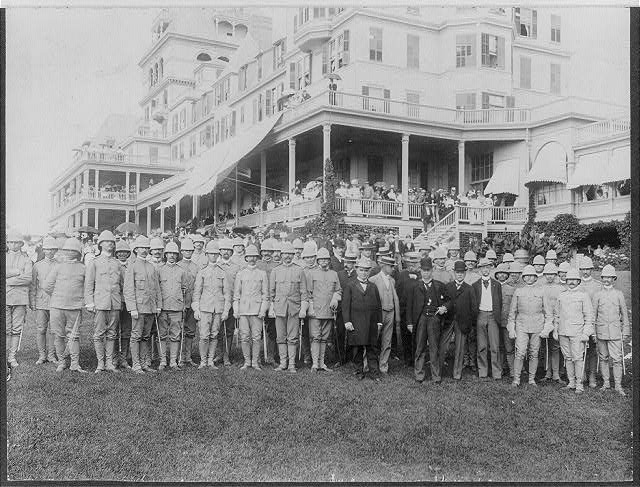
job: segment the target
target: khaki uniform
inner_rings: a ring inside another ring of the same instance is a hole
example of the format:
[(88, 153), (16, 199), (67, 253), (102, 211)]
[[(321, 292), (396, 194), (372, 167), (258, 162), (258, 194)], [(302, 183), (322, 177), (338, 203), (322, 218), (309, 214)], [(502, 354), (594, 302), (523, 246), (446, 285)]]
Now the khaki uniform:
[(552, 310), (542, 288), (534, 285), (528, 285), (524, 287), (517, 288), (512, 297), (507, 326), (510, 331), (515, 331), (514, 383), (519, 384), (523, 363), (528, 349), (529, 353), (529, 383), (535, 383), (535, 376), (538, 364), (538, 356), (540, 344), (540, 335), (545, 326), (549, 327), (552, 319)]
[(623, 337), (631, 336), (631, 331), (627, 308), (623, 293), (619, 290), (612, 287), (608, 288), (603, 287), (603, 289), (595, 293), (593, 300), (594, 320), (597, 342), (597, 350), (602, 363), (600, 367), (604, 382), (604, 387), (608, 388), (610, 379), (609, 368), (609, 357), (612, 361), (614, 380), (616, 389), (621, 389), (623, 352)]
[(342, 289), (336, 272), (330, 269), (324, 270), (320, 266), (316, 266), (307, 273), (307, 286), (309, 298), (309, 306), (308, 310), (309, 320), (309, 331), (311, 339), (311, 349), (312, 367), (326, 369), (324, 358), (328, 339), (342, 295)]
[(57, 361), (55, 350), (55, 337), (50, 326), (50, 299), (44, 288), (46, 278), (49, 273), (57, 263), (55, 259), (48, 259), (46, 258), (33, 265), (32, 275), (32, 279), (29, 291), (29, 301), (32, 309), (35, 309), (36, 316), (35, 317), (37, 329), (37, 343), (39, 355), (39, 361), (48, 361), (55, 364)]
[(292, 263), (288, 265), (282, 264), (274, 268), (269, 278), (270, 292), (275, 319), (280, 360), (280, 369), (286, 368), (288, 360), (288, 368), (295, 371), (295, 360), (299, 336), (299, 317), (301, 309), (306, 313), (308, 306), (307, 280), (302, 268), (296, 264)]
[(230, 261), (241, 269), (247, 267), (247, 263), (245, 259), (244, 254), (237, 254), (235, 253), (231, 256)]
[(52, 330), (55, 335), (56, 352), (59, 359), (58, 370), (62, 371), (66, 366), (64, 359), (66, 346), (71, 354), (71, 370), (81, 370), (79, 359), (80, 345), (79, 341), (80, 335), (78, 330), (82, 320), (82, 309), (84, 301), (85, 266), (79, 262), (66, 262), (61, 264), (54, 266), (47, 276), (45, 283), (45, 292), (50, 295), (50, 317)]
[[(586, 373), (583, 375), (588, 377), (590, 387), (596, 387), (596, 372), (598, 367), (597, 360), (597, 346), (593, 337), (590, 337), (588, 344), (585, 368)], [(595, 294), (603, 289), (602, 283), (592, 278), (586, 280), (583, 278), (579, 287), (590, 296), (593, 305)]]
[[(218, 347), (216, 350), (216, 357), (223, 357), (225, 365), (231, 365), (230, 356), (237, 318), (234, 314), (233, 301), (232, 296), (232, 307), (229, 312), (229, 317), (221, 324), (221, 328), (218, 334)], [(231, 259), (227, 260), (220, 258), (217, 263), (224, 271), (229, 280), (230, 286), (232, 293), (235, 285), (235, 280), (238, 273), (241, 269), (241, 267), (233, 263)]]
[(26, 317), (26, 308), (29, 303), (29, 291), (32, 278), (32, 263), (28, 256), (22, 252), (9, 251), (6, 255), (5, 267), (6, 277), (6, 342), (7, 356), (8, 360), (14, 367), (18, 365), (15, 358)]
[(252, 366), (259, 369), (260, 342), (262, 334), (262, 319), (259, 315), (265, 316), (269, 306), (269, 287), (266, 272), (255, 267), (248, 266), (238, 272), (234, 282), (233, 305), (234, 311), (239, 320), (239, 338), (245, 362), (244, 367)]
[(193, 299), (191, 305), (192, 309), (200, 312), (199, 330), (201, 363), (206, 362), (210, 366), (214, 366), (214, 355), (217, 347), (222, 315), (228, 315), (231, 308), (232, 292), (231, 278), (220, 265), (209, 263), (209, 265), (197, 273), (194, 286)]
[(182, 350), (181, 352), (182, 358), (181, 367), (185, 362), (193, 363), (191, 358), (192, 352), (192, 344), (197, 328), (197, 322), (194, 317), (193, 310), (191, 306), (195, 280), (198, 272), (203, 268), (199, 264), (191, 259), (182, 258), (177, 264), (187, 271), (189, 281), (185, 295), (185, 308), (183, 320), (184, 338), (182, 344)]
[[(275, 362), (275, 357), (277, 353), (276, 346), (277, 331), (276, 330), (275, 319), (267, 315), (264, 319), (266, 335), (267, 337), (267, 350), (263, 350), (263, 354), (265, 363), (273, 365)], [(280, 265), (280, 263), (272, 259), (268, 261), (259, 260), (256, 265), (259, 269), (266, 271), (268, 280), (270, 280), (270, 276), (273, 269)]]
[[(559, 370), (560, 368), (560, 345), (558, 340), (554, 339), (551, 334), (547, 339), (549, 359), (545, 356), (547, 362), (545, 378), (547, 379), (560, 380)], [(552, 310), (554, 309), (559, 295), (565, 288), (560, 284), (555, 282), (550, 284), (546, 282), (546, 277), (545, 282), (541, 286)]]
[(130, 265), (130, 261), (128, 260), (124, 263), (120, 262), (121, 268), (121, 272), (123, 283), (123, 288), (121, 294), (121, 307), (119, 317), (117, 330), (118, 348), (118, 366), (124, 368), (129, 369), (130, 367), (127, 361), (128, 359), (132, 325), (131, 316), (127, 309), (124, 297), (124, 278), (128, 265)]
[(575, 386), (578, 390), (582, 390), (583, 366), (583, 354), (586, 343), (581, 340), (585, 336), (589, 336), (594, 333), (593, 322), (593, 308), (589, 295), (579, 288), (567, 289), (560, 294), (554, 310), (554, 329), (558, 336), (562, 353), (564, 357), (570, 387)]
[(190, 260), (198, 266), (198, 270), (205, 268), (209, 263), (208, 257), (204, 251), (200, 252), (194, 251)]
[(124, 283), (124, 295), (127, 308), (131, 312), (138, 311), (138, 318), (132, 318), (132, 331), (130, 345), (134, 371), (149, 369), (151, 360), (149, 346), (151, 331), (157, 309), (162, 309), (162, 298), (157, 271), (153, 265), (140, 257), (127, 266)]
[(515, 292), (516, 288), (507, 282), (502, 283), (502, 304), (500, 330), (504, 347), (506, 359), (511, 377), (514, 378), (514, 358), (515, 340), (510, 338), (509, 335), (507, 326), (509, 313), (512, 299)]
[(122, 306), (122, 293), (124, 281), (120, 262), (114, 257), (109, 257), (105, 255), (100, 255), (94, 259), (86, 266), (85, 287), (85, 303), (87, 307), (95, 306), (95, 313), (93, 341), (98, 360), (97, 371), (104, 370), (105, 366), (109, 370), (115, 370), (113, 362), (114, 348), (119, 317)]
[(158, 277), (160, 289), (162, 296), (162, 311), (157, 321), (159, 338), (161, 344), (160, 369), (165, 368), (168, 350), (170, 355), (169, 363), (172, 368), (177, 366), (176, 361), (180, 344), (180, 334), (182, 323), (182, 314), (185, 307), (185, 295), (188, 288), (191, 283), (191, 279), (186, 269), (176, 263), (167, 263), (158, 269)]

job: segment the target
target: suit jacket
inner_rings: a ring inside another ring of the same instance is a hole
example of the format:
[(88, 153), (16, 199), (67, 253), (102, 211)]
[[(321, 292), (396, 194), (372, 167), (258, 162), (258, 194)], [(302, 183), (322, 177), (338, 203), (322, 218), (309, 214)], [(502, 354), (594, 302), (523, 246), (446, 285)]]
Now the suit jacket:
[[(496, 280), (490, 277), (490, 282), (493, 314), (496, 322), (499, 326), (501, 324), (502, 316), (502, 285)], [(472, 284), (472, 287), (475, 293), (479, 308), (481, 300), (483, 284), (481, 279)]]
[(451, 281), (445, 285), (447, 291), (453, 302), (453, 311), (447, 314), (445, 318), (447, 322), (456, 322), (457, 326), (461, 333), (466, 334), (470, 331), (476, 322), (478, 311), (478, 303), (474, 289), (464, 281), (458, 290), (455, 281)]
[(363, 291), (362, 287), (359, 281), (357, 279), (348, 281), (343, 293), (341, 306), (345, 324), (350, 321), (354, 327), (354, 332), (347, 332), (347, 344), (350, 346), (374, 346), (377, 341), (378, 336), (377, 329), (377, 323), (382, 323), (380, 297), (376, 285), (370, 282), (366, 285), (366, 291)]
[[(395, 323), (400, 321), (400, 314), (399, 299), (395, 289), (395, 283), (394, 279), (390, 275), (389, 279), (389, 283), (391, 294), (392, 302), (385, 305), (382, 298), (385, 294), (386, 289), (386, 285), (384, 281), (382, 275), (382, 271), (373, 277), (369, 279), (369, 282), (375, 284), (378, 290), (381, 300), (382, 310), (389, 311), (393, 310), (395, 314), (394, 319)], [(385, 307), (389, 307), (392, 309), (385, 309)]]
[[(426, 303), (426, 290), (421, 279), (416, 282), (408, 296), (407, 307), (407, 320), (408, 324), (417, 324)], [(452, 302), (442, 282), (432, 279), (433, 292), (435, 297), (435, 302), (430, 305), (436, 307), (445, 306), (447, 309), (447, 313), (451, 312), (452, 306)]]
[(343, 262), (339, 261), (337, 257), (335, 255), (331, 255), (330, 262), (330, 269), (334, 270), (334, 271), (338, 272), (344, 269), (344, 265)]

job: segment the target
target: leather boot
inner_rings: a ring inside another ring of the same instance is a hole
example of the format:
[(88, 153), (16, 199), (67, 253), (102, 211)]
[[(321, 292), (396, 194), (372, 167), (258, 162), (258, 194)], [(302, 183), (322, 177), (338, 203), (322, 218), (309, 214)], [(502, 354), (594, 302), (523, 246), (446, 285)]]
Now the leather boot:
[[(584, 365), (589, 369), (589, 388), (597, 388), (596, 376), (598, 359), (598, 355), (597, 350), (591, 353), (587, 352), (587, 364)], [(590, 346), (594, 346), (591, 343)]]
[(267, 334), (267, 347), (266, 360), (265, 362), (270, 365), (275, 365), (276, 345), (275, 341), (272, 337)]
[(178, 367), (177, 360), (180, 344), (180, 342), (175, 342), (173, 341), (169, 343), (170, 356), (169, 361), (169, 366), (171, 369), (175, 369)]
[(20, 366), (16, 360), (16, 356), (18, 345), (20, 339), (20, 335), (7, 335), (7, 344), (9, 345), (8, 356), (8, 361), (11, 368), (13, 368)]
[(183, 356), (184, 361), (186, 364), (194, 366), (195, 365), (192, 359), (192, 352), (193, 348), (192, 346), (193, 338), (189, 337), (185, 337), (185, 346), (186, 352)]
[(514, 355), (513, 353), (506, 355), (506, 358), (511, 378), (515, 377), (514, 366)]
[(623, 396), (627, 396), (623, 389), (621, 384), (623, 373), (622, 364), (614, 364), (613, 370), (615, 389), (616, 392)]
[(260, 366), (259, 360), (260, 356), (260, 349), (261, 349), (260, 345), (262, 341), (263, 340), (259, 339), (257, 340), (253, 340), (252, 355), (252, 368), (253, 368), (257, 370), (262, 370)]
[(38, 332), (36, 336), (37, 340), (37, 344), (39, 356), (38, 360), (36, 361), (36, 365), (40, 365), (46, 363), (47, 361), (46, 338), (46, 334), (42, 334)]
[(575, 365), (573, 361), (571, 360), (567, 360), (565, 361), (565, 365), (567, 376), (569, 381), (566, 387), (568, 389), (575, 389), (576, 385), (575, 369)]
[(71, 363), (70, 370), (82, 373), (88, 372), (80, 367), (79, 360), (79, 355), (80, 349), (79, 340), (73, 340), (70, 344), (69, 349), (70, 347)]
[(118, 365), (120, 368), (129, 369), (131, 368), (128, 363), (128, 359), (130, 340), (122, 340), (121, 345), (121, 352), (119, 355), (119, 361)]
[(529, 367), (528, 365), (529, 374), (528, 381), (529, 385), (537, 385), (535, 381), (535, 378), (538, 365), (538, 359), (537, 357), (533, 357), (529, 359)]
[(288, 371), (291, 373), (297, 373), (296, 366), (296, 362), (297, 350), (298, 344), (294, 343), (292, 344), (287, 344), (288, 358)]
[(524, 360), (521, 358), (515, 358), (514, 361), (514, 376), (513, 380), (512, 385), (516, 387), (520, 385), (520, 381), (523, 364)]
[(560, 350), (555, 350), (551, 352), (551, 362), (552, 378), (555, 382), (560, 380), (559, 368), (560, 370)]
[(251, 351), (250, 344), (247, 342), (241, 342), (241, 347), (244, 359), (244, 363), (242, 367), (241, 366), (241, 370), (245, 370), (250, 367), (251, 367)]
[(142, 369), (141, 362), (140, 354), (141, 342), (136, 341), (132, 338), (130, 342), (130, 348), (132, 359), (132, 369), (134, 373), (144, 373)]
[(99, 373), (105, 370), (105, 342), (101, 339), (94, 342), (94, 346), (97, 358), (97, 367), (94, 373)]
[(57, 363), (58, 360), (56, 356), (55, 343), (55, 335), (51, 333), (46, 333), (46, 348), (48, 352), (47, 357), (47, 361), (54, 364)]
[(603, 384), (601, 390), (605, 390), (610, 389), (610, 379), (609, 360), (604, 360), (604, 358), (601, 362), (601, 373), (603, 380)]
[(161, 352), (160, 355), (160, 360), (158, 369), (159, 371), (164, 370), (167, 364), (168, 346), (168, 341), (163, 339), (160, 343)]
[(209, 340), (200, 339), (199, 342), (199, 349), (201, 360), (198, 369), (202, 369), (206, 367), (207, 365), (207, 359), (209, 344)]
[(287, 344), (278, 344), (278, 348), (280, 360), (280, 363), (278, 367), (273, 370), (279, 371), (283, 371), (287, 369), (288, 353), (288, 349)]
[(215, 366), (214, 359), (214, 355), (217, 348), (218, 340), (217, 338), (213, 338), (215, 339), (210, 339), (208, 346), (208, 348), (206, 358), (207, 366), (215, 370), (219, 367)]
[(574, 360), (574, 364), (576, 379), (576, 393), (580, 393), (584, 392), (583, 379), (584, 366), (584, 362), (581, 358), (580, 360)]
[(224, 348), (225, 343), (224, 342), (224, 337), (222, 341), (223, 353), (224, 366), (231, 366), (232, 363), (230, 359), (230, 354), (232, 349), (233, 341), (233, 335), (229, 336), (229, 334), (226, 339), (226, 348)]
[(113, 340), (107, 340), (105, 344), (105, 369), (108, 371), (117, 373), (118, 371), (114, 363), (114, 359), (115, 341)]
[(328, 372), (333, 372), (329, 368), (325, 363), (325, 357), (327, 345), (327, 341), (323, 341), (319, 344), (320, 346), (318, 362), (319, 370), (322, 370)]
[(144, 372), (152, 372), (150, 373), (157, 372), (151, 368), (151, 352), (150, 348), (151, 344), (151, 337), (149, 340), (140, 342), (140, 353), (141, 357), (140, 359), (141, 363), (141, 367)]
[(68, 368), (64, 354), (66, 346), (65, 339), (61, 337), (55, 336), (55, 346), (57, 354), (59, 358), (57, 366), (56, 372), (61, 372), (65, 369)]
[(310, 346), (311, 348), (311, 352), (312, 366), (311, 370), (314, 372), (317, 372), (318, 368), (320, 349), (320, 342), (312, 339)]

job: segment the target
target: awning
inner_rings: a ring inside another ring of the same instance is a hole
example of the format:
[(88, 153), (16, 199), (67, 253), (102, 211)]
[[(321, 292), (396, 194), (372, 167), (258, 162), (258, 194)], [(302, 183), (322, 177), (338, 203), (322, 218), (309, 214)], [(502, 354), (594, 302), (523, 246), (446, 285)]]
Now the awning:
[(615, 149), (612, 154), (607, 171), (605, 171), (603, 182), (611, 182), (625, 180), (631, 178), (631, 158), (630, 147), (626, 146), (618, 149)]
[(515, 195), (519, 195), (519, 174), (520, 172), (518, 159), (511, 159), (497, 163), (494, 172), (485, 189), (483, 194), (494, 194), (507, 193)]
[(570, 177), (566, 187), (572, 189), (581, 186), (598, 185), (604, 182), (608, 161), (608, 156), (606, 152), (600, 152), (596, 153), (588, 154), (579, 157), (574, 170)]
[(556, 143), (549, 143), (540, 150), (532, 167), (525, 179), (524, 184), (537, 183), (567, 183), (566, 172), (566, 164), (567, 160), (566, 153), (560, 144)]
[(195, 164), (184, 186), (178, 190), (175, 194), (161, 204), (162, 208), (175, 205), (185, 195), (203, 195), (212, 191), (220, 179), (224, 178), (235, 166), (245, 156), (258, 145), (273, 128), (281, 117), (282, 113), (270, 117), (252, 126), (197, 156)]

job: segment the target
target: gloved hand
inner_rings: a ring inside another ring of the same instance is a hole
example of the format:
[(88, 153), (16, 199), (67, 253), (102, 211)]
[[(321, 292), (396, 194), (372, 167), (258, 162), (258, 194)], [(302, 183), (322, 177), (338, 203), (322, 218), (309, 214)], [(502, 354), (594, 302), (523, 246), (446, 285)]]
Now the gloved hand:
[(258, 314), (258, 318), (261, 319), (262, 319), (266, 316), (265, 315), (264, 311), (260, 311)]
[(581, 334), (580, 341), (583, 342), (588, 342), (589, 340), (589, 336), (585, 334), (583, 334), (582, 336)]
[(335, 298), (332, 298), (331, 302), (330, 303), (330, 308), (333, 312), (334, 311), (337, 309), (339, 301)]
[(160, 314), (162, 311), (162, 309), (160, 308), (156, 308), (156, 314)]
[(312, 302), (309, 302), (309, 306), (307, 312), (307, 316), (311, 317), (315, 316), (315, 311)]
[(414, 325), (409, 323), (407, 325), (407, 329), (409, 333), (413, 333), (413, 331)]
[(556, 329), (555, 328), (552, 334), (553, 337), (557, 342), (559, 338), (558, 333)]
[(377, 323), (378, 331), (379, 333), (381, 329), (382, 329), (383, 325), (382, 323)]
[[(223, 321), (223, 322), (227, 320), (229, 316), (228, 312), (223, 312), (221, 315), (221, 321)], [(224, 325), (225, 324), (221, 325), (224, 326)]]
[(268, 315), (270, 318), (274, 318), (276, 317), (274, 305), (275, 304), (271, 303), (269, 309)]
[(349, 331), (354, 331), (354, 327), (352, 323), (353, 322), (348, 322), (344, 324), (346, 330)]
[(88, 304), (86, 307), (87, 311), (94, 313), (95, 311), (95, 304)]
[(137, 311), (138, 310), (132, 310), (130, 313), (132, 318), (134, 319), (138, 319), (139, 315)]
[(198, 321), (200, 321), (201, 317), (201, 314), (199, 310), (197, 309), (196, 308), (193, 312), (194, 318)]
[(299, 312), (299, 319), (303, 319), (305, 318), (307, 313), (306, 312), (302, 307)]

